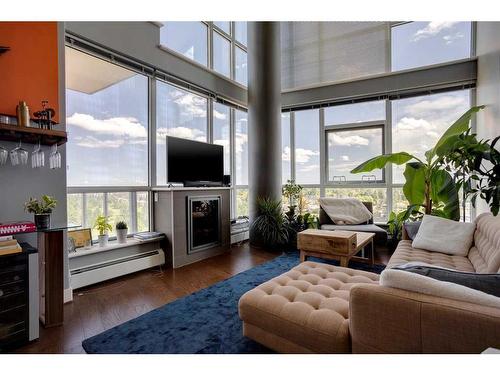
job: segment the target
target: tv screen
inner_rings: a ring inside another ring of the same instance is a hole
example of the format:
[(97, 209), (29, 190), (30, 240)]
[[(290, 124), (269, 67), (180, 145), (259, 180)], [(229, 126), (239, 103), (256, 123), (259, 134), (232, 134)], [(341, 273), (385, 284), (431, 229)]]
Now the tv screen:
[(167, 181), (170, 183), (181, 183), (193, 185), (198, 184), (202, 186), (206, 183), (220, 183), (222, 186), (224, 168), (223, 163), (223, 146), (194, 141), (170, 136), (167, 136), (166, 144), (167, 168)]

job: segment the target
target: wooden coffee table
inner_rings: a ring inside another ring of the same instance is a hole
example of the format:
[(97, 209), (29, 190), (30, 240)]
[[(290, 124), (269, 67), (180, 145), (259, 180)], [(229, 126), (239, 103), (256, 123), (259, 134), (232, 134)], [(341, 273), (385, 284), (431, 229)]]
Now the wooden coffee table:
[[(354, 259), (360, 261), (368, 261), (374, 264), (374, 239), (375, 233), (347, 231), (335, 231), (311, 229), (306, 230), (298, 233), (298, 247), (300, 251), (300, 261), (305, 261), (308, 256), (312, 256), (320, 258), (339, 260), (342, 267), (347, 267), (349, 260)], [(362, 250), (364, 254), (364, 249), (367, 245), (371, 245), (371, 258), (359, 257), (354, 256)]]

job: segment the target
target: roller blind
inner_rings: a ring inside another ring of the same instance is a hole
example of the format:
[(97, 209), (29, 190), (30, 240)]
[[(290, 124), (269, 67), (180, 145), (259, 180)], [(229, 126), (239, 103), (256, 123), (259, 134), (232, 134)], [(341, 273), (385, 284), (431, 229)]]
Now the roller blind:
[(390, 67), (390, 22), (283, 22), (281, 26), (282, 76), (282, 86), (283, 90), (353, 79), (389, 71)]

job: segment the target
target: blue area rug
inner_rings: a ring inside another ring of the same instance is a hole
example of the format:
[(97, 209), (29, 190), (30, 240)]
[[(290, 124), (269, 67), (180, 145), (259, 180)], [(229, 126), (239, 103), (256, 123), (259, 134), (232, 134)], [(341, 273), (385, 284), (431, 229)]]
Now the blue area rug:
[[(166, 354), (223, 353), (229, 354), (244, 353), (269, 353), (270, 350), (253, 341), (242, 336), (242, 324), (238, 315), (238, 300), (247, 291), (266, 281), (287, 271), (299, 263), (298, 253), (294, 252), (279, 256), (273, 260), (238, 274), (230, 278), (170, 303), (88, 339), (81, 344), (87, 353), (162, 353)], [(349, 267), (379, 273), (386, 267), (379, 265), (372, 266), (362, 263), (351, 262)], [(327, 262), (322, 260), (311, 258), (312, 261)], [(326, 263), (336, 264), (335, 260)]]

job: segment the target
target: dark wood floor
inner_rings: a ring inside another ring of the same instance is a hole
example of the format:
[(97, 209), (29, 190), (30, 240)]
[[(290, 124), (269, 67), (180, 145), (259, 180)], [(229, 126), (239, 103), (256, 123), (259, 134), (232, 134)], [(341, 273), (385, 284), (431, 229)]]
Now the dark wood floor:
[[(187, 295), (272, 259), (280, 254), (251, 247), (246, 243), (240, 246), (233, 246), (230, 252), (178, 269), (165, 269), (161, 271), (157, 268), (143, 271), (74, 291), (73, 302), (65, 305), (64, 310), (65, 322), (63, 326), (46, 329), (40, 327), (40, 339), (17, 350), (18, 353), (84, 353), (81, 343), (83, 340), (145, 313), (183, 296)], [(387, 251), (383, 249), (377, 249), (376, 263), (387, 263), (388, 257)]]

